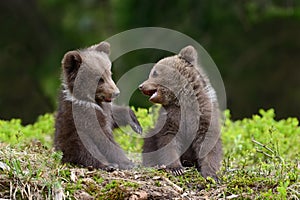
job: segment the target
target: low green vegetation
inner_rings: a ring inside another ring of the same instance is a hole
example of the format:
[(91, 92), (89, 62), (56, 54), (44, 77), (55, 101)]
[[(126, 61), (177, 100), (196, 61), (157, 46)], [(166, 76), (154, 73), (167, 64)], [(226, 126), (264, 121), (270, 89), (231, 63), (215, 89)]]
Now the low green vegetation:
[(52, 146), (52, 140), (54, 132), (54, 118), (53, 114), (46, 114), (44, 115), (39, 117), (35, 123), (31, 125), (24, 126), (23, 127), (21, 123), (22, 123), (20, 119), (12, 119), (9, 121), (0, 120), (0, 142), (1, 142), (15, 146), (13, 147), (20, 145), (30, 142), (34, 141), (39, 142), (45, 146), (49, 148)]
[[(224, 151), (223, 165), (220, 174), (220, 182), (218, 183), (211, 179), (205, 179), (193, 168), (187, 168), (184, 176), (175, 177), (167, 173), (162, 169), (145, 168), (141, 167), (131, 170), (108, 172), (92, 169), (81, 168), (69, 165), (62, 165), (60, 161), (62, 156), (61, 152), (54, 152), (52, 146), (54, 130), (54, 118), (52, 114), (43, 115), (32, 125), (22, 126), (20, 120), (16, 119), (9, 121), (0, 121), (0, 198), (9, 199), (131, 199), (221, 199), (300, 199), (300, 152), (299, 148), (300, 136), (300, 129), (298, 120), (294, 118), (275, 120), (275, 111), (271, 109), (266, 111), (262, 110), (251, 118), (235, 121), (230, 120), (230, 112), (226, 111), (222, 135)], [(114, 131), (116, 139), (134, 161), (139, 165), (141, 160), (142, 138), (131, 130), (130, 127), (123, 127)], [(146, 132), (152, 127), (157, 115), (157, 109), (148, 110), (144, 109), (137, 109), (136, 114)]]

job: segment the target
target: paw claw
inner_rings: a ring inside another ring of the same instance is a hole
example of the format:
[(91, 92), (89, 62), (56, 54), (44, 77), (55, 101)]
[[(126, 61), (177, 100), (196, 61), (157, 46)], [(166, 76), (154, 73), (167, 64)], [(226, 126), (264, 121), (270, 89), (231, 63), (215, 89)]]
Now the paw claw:
[(112, 172), (116, 170), (117, 169), (113, 166), (108, 166), (103, 169), (108, 172)]
[(176, 168), (168, 168), (167, 171), (170, 172), (175, 176), (179, 176), (184, 174), (184, 169), (182, 167), (178, 167)]

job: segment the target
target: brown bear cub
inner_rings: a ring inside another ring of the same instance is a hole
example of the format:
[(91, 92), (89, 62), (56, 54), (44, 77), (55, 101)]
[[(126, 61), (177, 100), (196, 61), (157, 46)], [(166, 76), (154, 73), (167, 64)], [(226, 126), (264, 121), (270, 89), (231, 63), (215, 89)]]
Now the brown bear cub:
[(216, 94), (207, 77), (198, 65), (196, 49), (190, 45), (181, 50), (179, 54), (174, 56), (168, 57), (161, 60), (153, 67), (147, 80), (138, 87), (146, 95), (150, 96), (150, 102), (161, 104), (162, 106), (155, 128), (145, 135), (143, 149), (143, 165), (148, 166), (166, 166), (167, 171), (171, 172), (175, 175), (182, 175), (184, 172), (183, 167), (194, 166), (199, 170), (204, 178), (209, 176), (217, 180), (216, 172), (219, 170), (222, 158), (222, 146), (220, 136), (219, 109)]
[(55, 124), (55, 132), (54, 145), (56, 150), (62, 151), (63, 155), (62, 162), (66, 162), (87, 167), (89, 166), (107, 170), (112, 170), (116, 168), (123, 169), (130, 169), (135, 165), (128, 159), (123, 151), (113, 138), (112, 129), (116, 127), (129, 124), (136, 132), (141, 133), (142, 129), (132, 110), (127, 107), (112, 105), (111, 101), (120, 93), (111, 77), (111, 62), (108, 56), (110, 52), (110, 45), (106, 41), (101, 43), (85, 49), (72, 51), (66, 53), (62, 61), (62, 88), (59, 98), (59, 104)]

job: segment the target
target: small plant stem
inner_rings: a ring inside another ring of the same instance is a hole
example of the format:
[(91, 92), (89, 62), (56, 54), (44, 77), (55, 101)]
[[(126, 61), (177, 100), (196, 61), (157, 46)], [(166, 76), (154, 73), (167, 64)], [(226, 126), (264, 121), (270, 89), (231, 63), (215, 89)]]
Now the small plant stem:
[(163, 179), (164, 180), (174, 188), (177, 192), (182, 193), (183, 191), (183, 189), (177, 185), (167, 178), (166, 177), (162, 177)]
[(253, 140), (251, 141), (260, 146), (261, 146), (269, 151), (273, 154), (274, 154), (274, 151), (268, 147), (268, 146), (257, 141), (252, 138), (251, 140)]
[(266, 156), (271, 158), (273, 157), (269, 154), (268, 154), (265, 152), (261, 150), (258, 150), (257, 148), (257, 152), (262, 153)]

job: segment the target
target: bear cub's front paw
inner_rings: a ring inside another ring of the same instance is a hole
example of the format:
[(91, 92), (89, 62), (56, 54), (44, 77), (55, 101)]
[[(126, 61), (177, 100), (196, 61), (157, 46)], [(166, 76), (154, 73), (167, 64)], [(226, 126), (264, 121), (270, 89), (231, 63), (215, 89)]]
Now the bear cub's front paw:
[(182, 166), (179, 166), (175, 167), (168, 167), (167, 166), (166, 171), (171, 173), (175, 176), (180, 176), (184, 174), (184, 170)]

